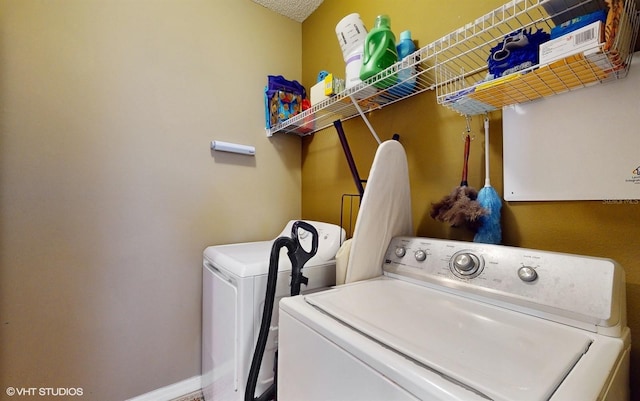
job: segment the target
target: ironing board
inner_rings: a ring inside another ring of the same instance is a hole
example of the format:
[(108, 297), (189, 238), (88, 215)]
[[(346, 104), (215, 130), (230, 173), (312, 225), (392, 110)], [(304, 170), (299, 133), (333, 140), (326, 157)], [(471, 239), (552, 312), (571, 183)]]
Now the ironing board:
[(373, 161), (360, 207), (353, 236), (346, 270), (345, 283), (369, 279), (381, 275), (384, 254), (392, 236), (413, 236), (412, 214), (408, 168), (405, 150), (401, 143), (395, 140), (388, 140), (379, 145)]

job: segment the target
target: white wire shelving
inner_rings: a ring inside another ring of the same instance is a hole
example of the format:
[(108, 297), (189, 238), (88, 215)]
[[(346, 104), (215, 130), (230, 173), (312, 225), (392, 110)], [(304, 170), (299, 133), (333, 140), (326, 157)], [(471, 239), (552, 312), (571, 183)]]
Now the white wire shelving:
[(508, 34), (520, 29), (536, 30), (540, 27), (547, 32), (556, 25), (597, 10), (608, 10), (607, 2), (600, 0), (513, 0), (437, 41), (436, 74), (437, 82), (436, 87), (438, 103), (466, 115), (480, 114), (510, 105), (521, 103), (625, 77), (628, 71), (638, 30), (638, 13), (635, 0), (610, 0), (620, 8), (619, 20), (610, 41), (604, 39), (598, 44), (581, 52), (547, 64), (540, 64), (491, 80), (484, 81), (488, 71), (487, 59), (492, 48)]
[[(434, 55), (431, 48), (425, 47), (415, 52), (364, 82), (343, 91), (282, 122), (267, 130), (267, 136), (282, 132), (306, 136), (329, 126), (336, 120), (344, 121), (372, 111), (400, 101), (428, 90), (433, 90), (435, 86), (435, 66), (431, 61)], [(408, 69), (411, 74), (406, 74), (406, 79), (398, 82), (394, 85), (384, 89), (377, 89), (376, 85), (403, 69)]]
[[(436, 90), (437, 103), (465, 115), (483, 114), (507, 106), (625, 77), (629, 68), (638, 31), (639, 17), (635, 0), (513, 0), (424, 47), (363, 83), (332, 96), (307, 110), (267, 130), (267, 136), (282, 132), (306, 136), (329, 126), (336, 120), (346, 120), (361, 115), (367, 124), (366, 113), (400, 101), (428, 90)], [(485, 81), (488, 69), (487, 62), (491, 49), (511, 33), (519, 29), (543, 29), (548, 32), (551, 28), (568, 20), (598, 10), (607, 10), (609, 2), (621, 5), (621, 12), (613, 40), (582, 52), (548, 64), (539, 64), (490, 81)], [(375, 88), (377, 84), (404, 68), (412, 70), (408, 80), (415, 80), (415, 85), (408, 91), (402, 82), (383, 90)]]

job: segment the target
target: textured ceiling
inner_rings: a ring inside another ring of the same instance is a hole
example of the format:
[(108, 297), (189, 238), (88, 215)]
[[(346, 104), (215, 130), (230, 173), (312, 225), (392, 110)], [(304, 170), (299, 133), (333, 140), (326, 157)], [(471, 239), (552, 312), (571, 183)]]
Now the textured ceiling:
[(298, 22), (303, 22), (324, 0), (251, 0), (275, 12), (290, 18)]

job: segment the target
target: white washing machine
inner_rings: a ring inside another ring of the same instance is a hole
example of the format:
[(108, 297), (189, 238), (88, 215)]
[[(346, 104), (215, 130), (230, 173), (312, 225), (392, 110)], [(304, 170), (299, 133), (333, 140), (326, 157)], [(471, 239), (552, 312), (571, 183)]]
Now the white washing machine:
[[(228, 401), (238, 401), (243, 399), (254, 350), (260, 327), (266, 290), (268, 267), (273, 240), (206, 247), (203, 257), (203, 303), (202, 384), (205, 400)], [(345, 234), (339, 226), (321, 222), (305, 221), (315, 227), (319, 235), (317, 254), (305, 264), (302, 272), (308, 279), (308, 287), (303, 285), (302, 292), (307, 293), (327, 288), (335, 284), (335, 255)], [(256, 394), (262, 393), (274, 380), (275, 351), (277, 347), (278, 317), (278, 302), (280, 298), (289, 296), (291, 264), (284, 247), (280, 253), (275, 306), (267, 345), (256, 387)], [(298, 230), (298, 238), (302, 247), (308, 252), (311, 248), (312, 236), (303, 230)], [(293, 219), (285, 227), (279, 236), (291, 237)]]
[(278, 401), (435, 400), (530, 400), (577, 401), (599, 400), (620, 401), (629, 400), (630, 331), (626, 323), (624, 270), (612, 260), (484, 244), (411, 237), (395, 237), (389, 244), (383, 262), (384, 274), (377, 278), (335, 287), (325, 292), (283, 299), (280, 305), (280, 335), (278, 386)]

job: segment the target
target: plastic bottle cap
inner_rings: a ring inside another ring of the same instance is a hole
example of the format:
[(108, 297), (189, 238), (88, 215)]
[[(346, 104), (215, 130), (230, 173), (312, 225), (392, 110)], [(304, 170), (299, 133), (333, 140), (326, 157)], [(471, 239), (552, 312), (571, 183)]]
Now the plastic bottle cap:
[(407, 40), (405, 39), (411, 40), (411, 32), (410, 30), (406, 30), (402, 32), (401, 32), (400, 36), (400, 40)]
[(383, 15), (378, 15), (375, 21), (374, 26), (377, 27), (381, 27), (383, 26), (389, 28), (390, 26), (390, 18), (388, 15), (382, 14)]

